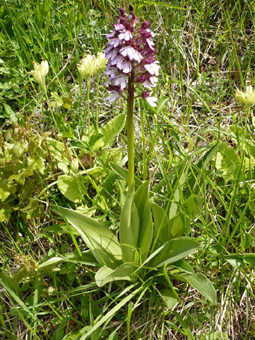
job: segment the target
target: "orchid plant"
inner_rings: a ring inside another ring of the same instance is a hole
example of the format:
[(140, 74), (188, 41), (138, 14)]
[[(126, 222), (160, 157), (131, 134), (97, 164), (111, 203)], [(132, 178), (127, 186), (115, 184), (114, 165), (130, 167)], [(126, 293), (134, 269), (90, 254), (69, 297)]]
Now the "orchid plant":
[[(129, 281), (130, 285), (127, 289), (133, 292), (122, 301), (127, 302), (144, 289), (144, 293), (148, 286), (155, 287), (165, 302), (170, 296), (173, 302), (169, 308), (173, 308), (179, 298), (170, 280), (176, 280), (188, 283), (200, 292), (213, 304), (217, 303), (216, 291), (210, 281), (202, 273), (195, 273), (191, 267), (184, 259), (198, 249), (199, 243), (194, 239), (187, 237), (182, 237), (185, 228), (178, 210), (179, 199), (181, 195), (181, 188), (184, 184), (190, 163), (187, 159), (179, 178), (179, 184), (173, 192), (173, 196), (169, 201), (165, 210), (156, 204), (150, 202), (149, 181), (141, 184), (136, 191), (134, 183), (134, 124), (133, 120), (135, 95), (135, 89), (142, 88), (136, 95), (145, 99), (154, 107), (157, 98), (151, 96), (151, 89), (156, 86), (160, 67), (156, 61), (154, 43), (152, 39), (154, 35), (149, 28), (151, 23), (147, 21), (137, 28), (138, 20), (131, 5), (129, 16), (124, 9), (120, 9), (120, 14), (114, 28), (106, 38), (110, 39), (105, 52), (108, 59), (106, 67), (106, 74), (108, 78), (106, 85), (110, 94), (107, 98), (108, 102), (113, 102), (122, 96), (127, 102), (128, 160), (128, 185), (129, 189), (120, 216), (120, 223), (118, 237), (107, 227), (100, 222), (77, 211), (60, 207), (54, 207), (55, 212), (66, 219), (68, 223), (82, 238), (90, 250), (89, 256), (93, 255), (96, 265), (100, 267), (95, 273), (95, 281), (99, 287), (111, 282), (122, 281)], [(110, 319), (123, 304), (121, 303), (106, 315), (80, 339), (85, 339), (96, 330), (96, 328), (106, 320)], [(185, 203), (187, 210), (193, 214), (199, 203), (199, 196), (191, 195)], [(188, 187), (196, 187), (192, 183)], [(160, 287), (164, 287), (163, 292)]]
[(114, 28), (106, 37), (110, 40), (105, 51), (108, 59), (105, 74), (109, 77), (105, 84), (110, 94), (106, 99), (111, 103), (122, 97), (127, 100), (127, 128), (128, 150), (128, 184), (129, 188), (134, 182), (134, 124), (133, 117), (134, 111), (135, 91), (138, 85), (142, 85), (143, 88), (137, 96), (145, 99), (152, 107), (156, 106), (157, 97), (152, 96), (152, 90), (157, 84), (160, 67), (155, 55), (156, 53), (155, 44), (152, 39), (156, 35), (149, 29), (151, 24), (149, 21), (143, 22), (141, 26), (137, 27), (139, 20), (135, 15), (133, 10), (133, 6), (129, 6), (130, 14), (128, 15), (124, 9), (120, 8), (120, 14)]

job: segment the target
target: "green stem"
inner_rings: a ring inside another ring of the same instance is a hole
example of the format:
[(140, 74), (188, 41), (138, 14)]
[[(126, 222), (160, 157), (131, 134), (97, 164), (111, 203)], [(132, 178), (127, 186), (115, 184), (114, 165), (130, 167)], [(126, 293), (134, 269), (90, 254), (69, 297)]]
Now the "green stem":
[(34, 290), (33, 307), (33, 319), (34, 337), (32, 338), (36, 339), (37, 329), (37, 307), (39, 299), (39, 294), (40, 280), (37, 275), (35, 275)]
[[(89, 101), (90, 87), (90, 83), (91, 79), (89, 78), (87, 81), (87, 107), (88, 123), (88, 139), (90, 139), (90, 110)], [(89, 153), (90, 161), (90, 167), (91, 169), (92, 161), (91, 152)]]
[(96, 95), (96, 130), (98, 133), (98, 113), (99, 115), (98, 110), (98, 102), (99, 86), (99, 76), (97, 76), (97, 80)]
[(53, 120), (56, 127), (57, 129), (57, 123), (56, 121), (50, 105), (47, 93), (46, 87), (45, 83), (42, 87), (43, 87), (44, 93), (46, 98), (47, 104), (51, 114)]
[(90, 80), (91, 79), (87, 80), (87, 107), (88, 123), (88, 136), (90, 139), (90, 111), (89, 102), (90, 86)]
[(127, 129), (128, 151), (128, 187), (130, 188), (134, 182), (134, 121), (133, 117), (134, 109), (134, 83), (133, 79), (134, 77), (132, 73), (131, 74), (128, 84), (128, 89), (127, 110)]
[(140, 118), (141, 124), (142, 138), (142, 142), (143, 160), (143, 180), (145, 181), (147, 177), (147, 173), (146, 158), (145, 141), (144, 123), (143, 106), (142, 108), (141, 101), (140, 102)]

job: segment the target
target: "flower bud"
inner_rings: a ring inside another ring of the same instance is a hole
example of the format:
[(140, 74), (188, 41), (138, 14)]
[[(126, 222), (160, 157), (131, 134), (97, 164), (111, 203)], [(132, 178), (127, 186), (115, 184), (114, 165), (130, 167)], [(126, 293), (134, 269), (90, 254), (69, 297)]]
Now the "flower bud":
[(81, 74), (82, 78), (86, 80), (90, 80), (91, 76), (95, 73), (96, 69), (96, 61), (95, 56), (88, 54), (89, 55), (84, 55), (84, 56), (78, 65), (77, 65), (79, 73)]
[(79, 163), (77, 158), (73, 158), (71, 162), (71, 168), (74, 173), (77, 173), (79, 169)]
[(106, 57), (105, 59), (105, 54), (103, 52), (99, 52), (97, 55), (96, 62), (96, 73), (98, 74), (105, 70), (106, 65), (107, 61)]
[(43, 60), (40, 64), (33, 62), (34, 66), (34, 70), (32, 70), (28, 73), (32, 74), (35, 81), (36, 82), (42, 86), (45, 86), (45, 78), (48, 73), (49, 69), (48, 61), (47, 60), (45, 61)]
[(255, 91), (253, 91), (253, 89), (251, 85), (250, 85), (246, 87), (246, 91), (244, 92), (239, 91), (241, 90), (236, 90), (236, 98), (243, 104), (247, 107), (249, 108), (253, 106), (255, 103)]

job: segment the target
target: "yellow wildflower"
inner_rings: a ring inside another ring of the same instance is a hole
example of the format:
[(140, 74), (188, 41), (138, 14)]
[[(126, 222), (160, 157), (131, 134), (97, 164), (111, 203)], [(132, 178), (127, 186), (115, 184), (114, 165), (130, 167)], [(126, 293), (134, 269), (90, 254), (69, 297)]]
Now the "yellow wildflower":
[(89, 54), (88, 55), (84, 55), (84, 56), (78, 65), (77, 65), (79, 73), (81, 74), (82, 78), (86, 80), (90, 80), (91, 76), (95, 73), (96, 67), (96, 57)]
[(40, 64), (33, 62), (34, 66), (34, 70), (32, 70), (28, 73), (32, 74), (35, 81), (36, 82), (42, 86), (45, 86), (45, 78), (49, 70), (49, 66), (47, 60), (45, 61), (43, 60)]
[(255, 104), (255, 92), (252, 87), (251, 85), (250, 85), (246, 87), (246, 90), (247, 91), (243, 92), (237, 89), (236, 92), (236, 98), (243, 104), (247, 107), (250, 108)]
[(103, 71), (104, 71), (105, 67), (106, 67), (107, 59), (106, 57), (105, 59), (105, 54), (103, 52), (99, 52), (97, 55), (96, 62), (96, 72), (99, 73)]

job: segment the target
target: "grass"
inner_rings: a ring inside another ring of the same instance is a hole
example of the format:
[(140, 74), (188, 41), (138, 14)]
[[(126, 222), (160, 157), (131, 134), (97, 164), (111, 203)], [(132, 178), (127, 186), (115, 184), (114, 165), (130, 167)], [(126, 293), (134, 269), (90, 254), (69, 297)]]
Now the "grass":
[[(250, 114), (235, 98), (235, 88), (243, 90), (249, 82), (253, 86), (254, 72), (253, 66), (255, 3), (242, 0), (232, 1), (147, 1), (133, 0), (135, 11), (141, 21), (150, 20), (161, 68), (157, 93), (160, 103), (155, 109), (140, 100), (135, 103), (135, 175), (137, 184), (150, 179), (150, 201), (156, 203), (170, 215), (177, 208), (179, 225), (183, 225), (183, 235), (193, 238), (200, 243), (198, 250), (187, 258), (196, 273), (203, 273), (216, 289), (218, 302), (214, 305), (188, 284), (182, 282), (176, 268), (170, 266), (155, 274), (155, 280), (146, 277), (137, 284), (121, 280), (100, 287), (94, 283), (98, 265), (78, 232), (54, 212), (53, 208), (57, 206), (75, 209), (102, 222), (118, 237), (120, 225), (120, 213), (127, 196), (127, 140), (124, 119), (126, 111), (125, 102), (121, 100), (110, 106), (105, 100), (107, 92), (104, 86), (105, 76), (100, 77), (98, 101), (96, 80), (92, 79), (89, 94), (92, 130), (87, 138), (87, 112), (86, 87), (77, 70), (77, 64), (85, 53), (95, 54), (105, 48), (107, 41), (105, 36), (112, 28), (120, 5), (128, 9), (128, 1), (103, 0), (91, 1), (1, 1), (0, 6), (0, 175), (0, 238), (1, 242), (0, 255), (0, 339), (40, 339), (44, 340), (75, 339), (196, 339), (200, 340), (227, 339), (255, 339), (254, 300), (254, 218), (255, 214), (254, 169), (255, 160), (254, 127)], [(32, 61), (40, 63), (42, 58), (48, 60), (50, 69), (46, 79), (49, 107), (41, 89), (28, 73), (33, 67)], [(93, 124), (98, 106), (100, 127), (115, 119), (116, 138), (104, 137), (104, 145)], [(168, 294), (162, 298), (166, 279), (178, 297)], [(200, 198), (193, 205), (186, 200), (192, 195)], [(52, 122), (51, 109), (58, 125)], [(44, 260), (52, 262), (43, 268)], [(80, 159), (76, 164), (69, 159)]]

